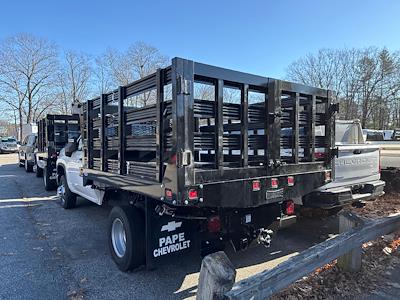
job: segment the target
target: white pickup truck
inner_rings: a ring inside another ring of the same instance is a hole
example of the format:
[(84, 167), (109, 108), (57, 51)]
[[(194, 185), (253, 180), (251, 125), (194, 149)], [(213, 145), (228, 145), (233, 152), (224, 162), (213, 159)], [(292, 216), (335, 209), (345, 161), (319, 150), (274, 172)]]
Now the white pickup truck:
[(317, 189), (313, 192), (303, 198), (303, 205), (309, 207), (317, 207), (327, 209), (338, 207), (352, 203), (373, 200), (384, 194), (385, 181), (380, 180), (380, 151), (378, 145), (368, 144), (364, 141), (361, 125), (358, 120), (351, 121), (337, 120), (335, 130), (336, 145), (338, 152), (338, 156), (334, 158), (333, 181)]
[(77, 141), (68, 143), (60, 152), (56, 164), (57, 172), (58, 194), (61, 200), (61, 205), (66, 209), (74, 208), (76, 204), (76, 199), (78, 195), (101, 206), (104, 196), (104, 192), (98, 189), (94, 189), (90, 186), (83, 186), (83, 183), (81, 170), (83, 165), (82, 162), (83, 157), (82, 144), (82, 140), (80, 136)]

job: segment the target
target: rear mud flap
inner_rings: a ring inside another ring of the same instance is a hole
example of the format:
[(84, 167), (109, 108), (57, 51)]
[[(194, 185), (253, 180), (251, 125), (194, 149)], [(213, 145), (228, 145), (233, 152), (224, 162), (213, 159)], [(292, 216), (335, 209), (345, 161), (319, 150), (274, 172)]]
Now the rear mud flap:
[(148, 270), (153, 269), (171, 259), (185, 254), (197, 252), (200, 256), (200, 238), (195, 234), (197, 231), (198, 221), (194, 220), (178, 219), (167, 215), (159, 216), (155, 211), (156, 204), (150, 199), (146, 199), (146, 267)]

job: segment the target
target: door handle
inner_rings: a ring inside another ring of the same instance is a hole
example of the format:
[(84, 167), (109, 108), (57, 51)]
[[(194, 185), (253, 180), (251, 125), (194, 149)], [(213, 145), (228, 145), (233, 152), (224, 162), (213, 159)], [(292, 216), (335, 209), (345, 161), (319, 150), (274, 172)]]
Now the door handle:
[(357, 149), (353, 151), (353, 154), (361, 154), (362, 151), (359, 149)]

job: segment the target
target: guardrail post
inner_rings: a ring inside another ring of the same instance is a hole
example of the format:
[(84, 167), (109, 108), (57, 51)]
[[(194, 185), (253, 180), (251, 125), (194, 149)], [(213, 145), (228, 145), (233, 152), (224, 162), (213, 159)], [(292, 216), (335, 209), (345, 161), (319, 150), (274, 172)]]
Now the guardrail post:
[(223, 251), (221, 251), (205, 256), (202, 262), (196, 299), (199, 300), (211, 300), (224, 299), (224, 293), (231, 289), (235, 281), (236, 275), (236, 271), (233, 265), (229, 259)]
[[(350, 251), (346, 254), (338, 258), (337, 263), (339, 267), (343, 270), (347, 272), (357, 272), (361, 270), (362, 254), (362, 248), (363, 247), (359, 246)], [(342, 233), (350, 230), (363, 224), (364, 222), (358, 217), (353, 214), (347, 212), (339, 214), (339, 232)]]

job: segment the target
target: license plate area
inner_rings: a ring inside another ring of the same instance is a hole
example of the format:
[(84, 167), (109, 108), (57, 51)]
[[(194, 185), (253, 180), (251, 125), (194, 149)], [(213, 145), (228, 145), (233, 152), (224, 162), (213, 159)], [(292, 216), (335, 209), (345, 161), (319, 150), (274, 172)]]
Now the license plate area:
[(281, 189), (271, 190), (267, 190), (266, 193), (266, 199), (268, 200), (272, 200), (283, 199), (283, 197), (284, 191), (282, 187)]

